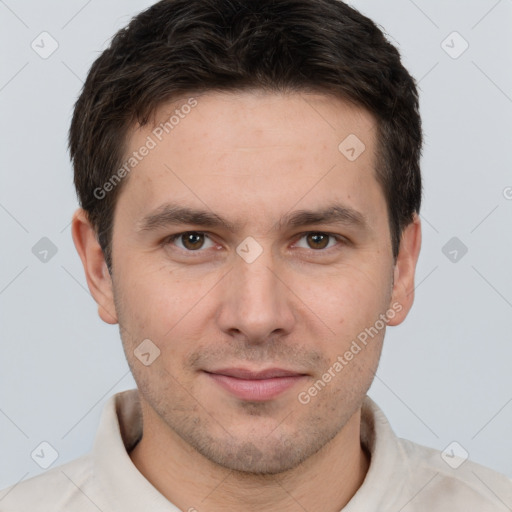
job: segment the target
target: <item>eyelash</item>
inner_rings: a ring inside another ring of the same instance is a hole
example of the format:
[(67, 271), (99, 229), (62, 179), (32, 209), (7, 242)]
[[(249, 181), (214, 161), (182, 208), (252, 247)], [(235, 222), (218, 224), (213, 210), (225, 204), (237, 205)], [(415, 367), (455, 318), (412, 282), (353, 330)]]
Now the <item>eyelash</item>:
[[(335, 239), (338, 243), (338, 247), (332, 247), (325, 249), (310, 249), (308, 250), (314, 253), (329, 253), (333, 249), (340, 249), (339, 245), (343, 246), (349, 244), (349, 240), (342, 236), (333, 233), (321, 231), (307, 231), (299, 235), (295, 243), (297, 242), (306, 236), (312, 234), (326, 235)], [(171, 244), (182, 236), (188, 234), (199, 234), (204, 235), (211, 239), (206, 231), (185, 231), (168, 236), (162, 241), (162, 245), (166, 246)], [(175, 248), (188, 254), (192, 254), (196, 253), (199, 255), (208, 249), (199, 249), (195, 251), (180, 248), (179, 246)]]

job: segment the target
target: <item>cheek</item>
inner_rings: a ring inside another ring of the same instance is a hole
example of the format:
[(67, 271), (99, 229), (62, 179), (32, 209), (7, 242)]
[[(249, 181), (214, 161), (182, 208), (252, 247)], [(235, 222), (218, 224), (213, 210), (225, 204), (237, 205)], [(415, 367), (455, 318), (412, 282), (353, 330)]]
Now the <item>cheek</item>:
[(299, 275), (292, 286), (296, 293), (311, 310), (308, 315), (312, 316), (311, 311), (330, 328), (331, 333), (341, 339), (357, 334), (357, 331), (372, 325), (381, 313), (386, 312), (391, 294), (391, 280), (385, 278), (384, 272), (353, 265), (339, 266), (335, 271), (323, 276), (310, 276), (306, 279)]
[(163, 278), (163, 272), (142, 272), (136, 268), (132, 270), (126, 270), (120, 280), (121, 284), (119, 291), (119, 307), (121, 308), (120, 315), (129, 329), (139, 336), (159, 338), (172, 327), (175, 322), (175, 318), (184, 307), (186, 301), (178, 283), (173, 284), (172, 280)]

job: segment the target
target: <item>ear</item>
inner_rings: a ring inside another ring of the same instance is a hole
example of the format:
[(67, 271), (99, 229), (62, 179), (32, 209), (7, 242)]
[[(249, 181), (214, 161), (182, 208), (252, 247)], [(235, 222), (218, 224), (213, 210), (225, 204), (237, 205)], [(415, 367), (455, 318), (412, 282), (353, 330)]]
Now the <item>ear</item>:
[(421, 244), (421, 226), (419, 217), (416, 213), (412, 222), (403, 230), (400, 242), (400, 247), (394, 269), (394, 281), (392, 293), (391, 304), (397, 304), (401, 305), (401, 309), (395, 307), (396, 315), (388, 320), (388, 325), (398, 325), (403, 322), (412, 306), (414, 299), (414, 282), (416, 265), (418, 260)]
[(101, 247), (97, 240), (95, 231), (88, 219), (87, 212), (80, 207), (74, 214), (72, 220), (72, 235), (75, 246), (80, 257), (84, 268), (87, 282), (90, 291), (94, 299), (98, 305), (98, 314), (103, 321), (109, 324), (114, 324), (118, 323), (113, 296), (113, 289), (111, 277), (107, 267)]

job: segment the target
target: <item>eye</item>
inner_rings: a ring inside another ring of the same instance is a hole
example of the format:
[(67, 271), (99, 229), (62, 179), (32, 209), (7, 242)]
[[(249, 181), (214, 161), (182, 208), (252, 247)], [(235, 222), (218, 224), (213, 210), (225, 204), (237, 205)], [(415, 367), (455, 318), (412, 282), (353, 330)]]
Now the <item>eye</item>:
[[(190, 253), (195, 252), (197, 253), (216, 246), (206, 233), (198, 231), (189, 231), (175, 234), (169, 236), (162, 241), (163, 245), (174, 245), (186, 252)], [(297, 241), (294, 245), (300, 248), (312, 250), (316, 252), (323, 252), (330, 249), (338, 243), (338, 245), (343, 245), (348, 242), (341, 236), (323, 232), (308, 232), (301, 235), (298, 241), (306, 239), (306, 246), (300, 246)], [(210, 242), (205, 245), (205, 240)]]
[(337, 242), (336, 241), (343, 243), (344, 240), (343, 237), (323, 232), (310, 232), (303, 234), (299, 240), (306, 239), (307, 247), (301, 247), (307, 249), (312, 249), (315, 251), (320, 251), (325, 249), (329, 249), (336, 245), (335, 243), (329, 246), (329, 241)]
[[(199, 249), (206, 249), (211, 247), (215, 244), (210, 240), (210, 246), (204, 247), (204, 240), (209, 237), (204, 233), (202, 232), (192, 231), (189, 232), (179, 233), (168, 237), (165, 239), (164, 244), (175, 244), (180, 248), (186, 251), (191, 252), (198, 252)], [(174, 242), (181, 242), (181, 247), (179, 244)]]

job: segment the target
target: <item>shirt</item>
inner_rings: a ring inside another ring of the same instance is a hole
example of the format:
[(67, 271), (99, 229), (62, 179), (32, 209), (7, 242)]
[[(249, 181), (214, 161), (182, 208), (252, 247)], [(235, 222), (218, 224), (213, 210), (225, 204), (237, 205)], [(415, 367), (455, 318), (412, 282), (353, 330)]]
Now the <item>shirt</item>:
[[(468, 512), (502, 512), (512, 510), (512, 480), (492, 470), (471, 461), (455, 457), (455, 450), (442, 452), (396, 437), (384, 414), (373, 400), (366, 395), (362, 406), (361, 421), (361, 442), (371, 455), (370, 466), (362, 485), (344, 508), (343, 512), (421, 512), (425, 511)], [(0, 491), (0, 512), (179, 512), (178, 508), (165, 498), (138, 470), (129, 457), (129, 452), (140, 439), (142, 432), (142, 417), (137, 389), (131, 389), (114, 395), (105, 403), (92, 451), (81, 457)]]

